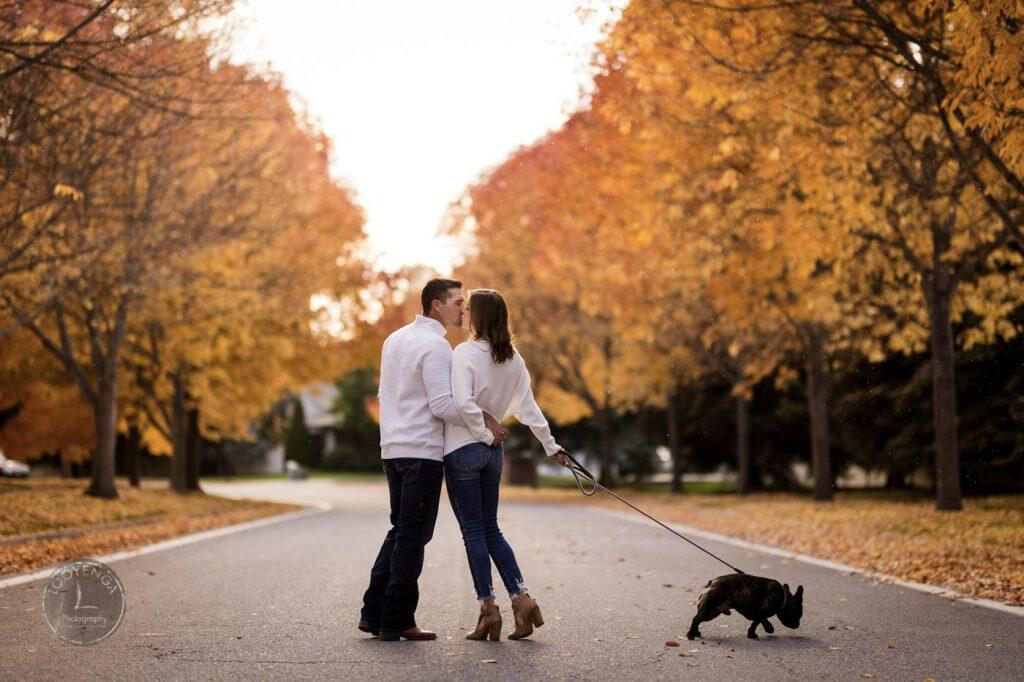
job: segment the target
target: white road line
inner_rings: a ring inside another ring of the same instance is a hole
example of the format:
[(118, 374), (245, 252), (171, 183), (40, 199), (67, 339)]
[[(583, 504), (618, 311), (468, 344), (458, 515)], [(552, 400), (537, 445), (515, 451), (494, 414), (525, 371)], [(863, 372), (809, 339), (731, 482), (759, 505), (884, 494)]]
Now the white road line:
[[(959, 601), (1002, 612), (1024, 617), (1024, 607), (1008, 605), (992, 600), (967, 597), (956, 591), (942, 587), (902, 580), (887, 574), (873, 572), (846, 564), (790, 551), (776, 547), (749, 542), (744, 540), (679, 524), (667, 523), (670, 527), (683, 534), (715, 541), (754, 551), (787, 558), (849, 574), (857, 574), (918, 591), (955, 599)], [(648, 520), (633, 513), (575, 505), (592, 512), (656, 528)]]
[[(196, 543), (252, 529), (320, 514), (329, 511), (332, 507), (326, 503), (319, 503), (312, 507), (278, 515), (190, 534), (144, 546), (140, 548), (118, 552), (98, 557), (91, 557), (107, 564), (143, 555)], [(49, 578), (56, 566), (29, 573), (21, 574), (0, 580), (0, 589)]]

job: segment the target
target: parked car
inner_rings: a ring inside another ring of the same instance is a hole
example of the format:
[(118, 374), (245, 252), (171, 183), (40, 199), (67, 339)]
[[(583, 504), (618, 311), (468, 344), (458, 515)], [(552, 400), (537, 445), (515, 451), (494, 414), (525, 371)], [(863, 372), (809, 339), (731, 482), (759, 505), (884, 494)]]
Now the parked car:
[(30, 466), (24, 463), (9, 459), (0, 451), (0, 476), (9, 477), (28, 477), (30, 473)]

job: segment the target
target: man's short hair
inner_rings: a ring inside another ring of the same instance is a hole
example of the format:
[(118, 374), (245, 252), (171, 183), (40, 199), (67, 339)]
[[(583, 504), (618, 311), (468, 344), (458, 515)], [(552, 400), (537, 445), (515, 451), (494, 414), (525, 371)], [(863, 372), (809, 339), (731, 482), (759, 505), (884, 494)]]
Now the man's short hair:
[(463, 285), (461, 281), (451, 279), (439, 278), (433, 278), (424, 287), (421, 294), (421, 302), (423, 310), (423, 315), (428, 316), (430, 315), (432, 301), (439, 300), (443, 303), (447, 302), (448, 291), (453, 288), (461, 289)]

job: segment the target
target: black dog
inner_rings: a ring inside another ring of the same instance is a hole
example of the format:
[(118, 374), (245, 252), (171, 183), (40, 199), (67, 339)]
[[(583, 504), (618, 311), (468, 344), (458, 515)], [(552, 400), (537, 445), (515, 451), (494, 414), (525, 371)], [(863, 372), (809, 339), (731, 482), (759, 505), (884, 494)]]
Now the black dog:
[(700, 637), (699, 624), (714, 619), (720, 614), (729, 615), (732, 608), (752, 622), (747, 634), (748, 638), (757, 639), (756, 628), (760, 623), (767, 633), (774, 633), (774, 628), (767, 619), (775, 615), (783, 625), (793, 629), (798, 628), (802, 612), (803, 587), (799, 585), (795, 593), (791, 593), (788, 584), (780, 584), (777, 580), (744, 574), (732, 574), (714, 578), (708, 582), (699, 599), (698, 610), (686, 635), (689, 640)]

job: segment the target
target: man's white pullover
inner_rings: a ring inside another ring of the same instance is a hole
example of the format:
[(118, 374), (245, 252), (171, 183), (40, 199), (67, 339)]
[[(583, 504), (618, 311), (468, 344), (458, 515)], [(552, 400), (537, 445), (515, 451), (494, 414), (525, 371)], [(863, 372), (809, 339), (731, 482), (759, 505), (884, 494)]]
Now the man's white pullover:
[(406, 457), (443, 461), (445, 423), (464, 425), (454, 403), (450, 384), (452, 351), (445, 338), (446, 328), (434, 318), (417, 315), (414, 321), (390, 334), (383, 344), (379, 388), (381, 451), (382, 459)]

